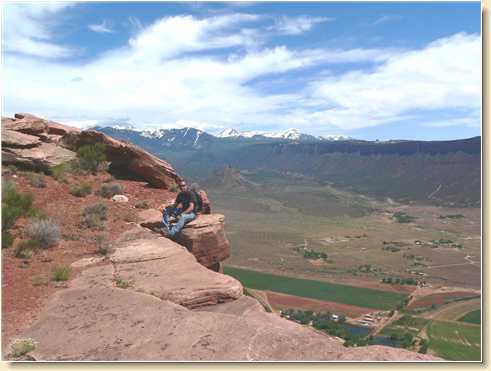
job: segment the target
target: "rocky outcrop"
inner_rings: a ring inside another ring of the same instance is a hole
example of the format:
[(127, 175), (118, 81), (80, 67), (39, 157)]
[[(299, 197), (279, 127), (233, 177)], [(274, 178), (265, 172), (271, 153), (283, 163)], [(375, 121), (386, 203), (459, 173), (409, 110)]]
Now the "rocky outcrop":
[(83, 145), (97, 143), (105, 143), (107, 160), (111, 162), (111, 170), (127, 174), (135, 175), (145, 180), (155, 187), (168, 189), (174, 187), (181, 179), (174, 170), (171, 165), (166, 162), (130, 143), (117, 140), (110, 137), (100, 132), (91, 130), (78, 133), (70, 133), (63, 137), (63, 145), (70, 149), (75, 150)]
[[(172, 238), (176, 242), (181, 245), (186, 247), (196, 258), (201, 264), (218, 272), (219, 263), (230, 256), (230, 244), (225, 235), (224, 226), (224, 216), (221, 214), (199, 214), (195, 220), (185, 225), (182, 231)], [(153, 209), (148, 209), (139, 213), (138, 217), (142, 226), (150, 229), (157, 230), (162, 227), (162, 215), (160, 211)]]
[(9, 165), (11, 164), (41, 171), (48, 171), (53, 166), (72, 160), (76, 158), (76, 153), (52, 143), (48, 143), (40, 142), (40, 144), (31, 148), (17, 148), (2, 146), (2, 163)]
[(180, 178), (170, 164), (129, 143), (116, 140), (102, 133), (95, 131), (84, 131), (52, 121), (43, 119), (27, 113), (17, 113), (14, 118), (2, 118), (2, 163), (27, 167), (42, 171), (49, 171), (50, 167), (74, 159), (78, 148), (85, 144), (104, 143), (106, 147), (106, 156), (111, 165), (111, 169), (126, 176), (139, 177), (156, 187), (168, 189), (176, 185)]
[(182, 231), (175, 236), (173, 240), (187, 248), (197, 259), (201, 264), (209, 268), (216, 268), (219, 263), (230, 256), (230, 244), (225, 235), (224, 228), (224, 216), (220, 214), (210, 214), (208, 215), (200, 215), (193, 221), (187, 224)]
[(361, 360), (392, 361), (396, 360), (431, 361), (439, 359), (430, 356), (399, 349), (376, 346), (347, 349), (334, 338), (317, 333), (306, 327), (289, 321), (246, 304), (249, 310), (215, 311), (191, 310), (167, 300), (133, 290), (116, 288), (111, 281), (113, 267), (107, 265), (88, 269), (66, 289), (57, 292), (35, 324), (17, 338), (32, 338), (36, 343), (36, 349), (29, 354), (37, 361), (285, 361), (316, 361)]
[(198, 263), (193, 255), (188, 252), (186, 248), (166, 238), (153, 236), (152, 238), (138, 238), (138, 234), (134, 234), (135, 239), (128, 238), (125, 242), (121, 242), (111, 255), (110, 259), (115, 268), (115, 275), (130, 283), (130, 289), (156, 296), (184, 306), (188, 308), (194, 308), (221, 303), (236, 299), (242, 296), (243, 289), (240, 283), (231, 277), (213, 272)]
[(12, 147), (27, 148), (36, 146), (40, 144), (40, 139), (36, 136), (25, 134), (11, 130), (6, 129), (2, 129), (2, 147)]

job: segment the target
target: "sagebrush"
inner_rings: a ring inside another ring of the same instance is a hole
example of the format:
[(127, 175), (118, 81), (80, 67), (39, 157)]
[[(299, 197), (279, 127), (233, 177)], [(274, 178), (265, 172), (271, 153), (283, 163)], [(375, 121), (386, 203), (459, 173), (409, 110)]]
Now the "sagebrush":
[(60, 229), (57, 223), (49, 219), (43, 219), (41, 220), (33, 221), (27, 226), (25, 230), (25, 234), (31, 239), (39, 242), (40, 247), (45, 248), (58, 244), (61, 238), (61, 234)]
[(115, 195), (122, 194), (123, 192), (123, 188), (119, 183), (113, 182), (109, 182), (111, 183), (106, 183), (102, 185), (98, 193), (100, 195), (105, 198), (109, 198)]
[(77, 187), (73, 187), (70, 191), (70, 194), (77, 197), (85, 197), (90, 194), (91, 194), (92, 190), (92, 188), (90, 184), (84, 183), (82, 185)]
[(84, 227), (98, 229), (104, 229), (104, 222), (107, 218), (107, 206), (101, 203), (98, 203), (87, 207), (83, 210), (82, 215), (82, 224)]

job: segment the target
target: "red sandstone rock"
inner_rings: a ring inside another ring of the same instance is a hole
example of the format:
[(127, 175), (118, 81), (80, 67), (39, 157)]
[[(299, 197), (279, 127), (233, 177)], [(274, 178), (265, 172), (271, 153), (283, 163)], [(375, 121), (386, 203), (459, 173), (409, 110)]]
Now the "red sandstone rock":
[(74, 151), (84, 144), (104, 143), (106, 147), (106, 154), (107, 160), (111, 162), (111, 169), (120, 171), (127, 175), (137, 175), (156, 187), (168, 189), (176, 185), (181, 178), (177, 174), (170, 164), (164, 161), (132, 144), (114, 139), (100, 132), (91, 130), (78, 133), (69, 133), (63, 137), (63, 144)]
[[(176, 242), (186, 247), (197, 259), (200, 263), (208, 268), (212, 269), (217, 267), (218, 263), (226, 259), (230, 256), (230, 244), (225, 235), (224, 228), (224, 216), (220, 214), (209, 214), (207, 215), (199, 214), (195, 220), (187, 224), (182, 231), (172, 238)], [(160, 211), (153, 209), (148, 209), (139, 213), (138, 217), (142, 226), (153, 230), (157, 230), (162, 227), (162, 215)]]
[(173, 302), (189, 308), (193, 308), (225, 302), (236, 299), (242, 296), (243, 290), (242, 286), (238, 281), (231, 277), (213, 272), (198, 264), (195, 257), (188, 252), (185, 248), (166, 238), (156, 237), (149, 239), (139, 239), (121, 243), (111, 256), (110, 260), (115, 266), (115, 274), (130, 283), (130, 289), (150, 294)]
[(2, 147), (32, 147), (36, 146), (40, 144), (40, 139), (36, 136), (30, 135), (15, 131), (6, 129), (2, 129), (1, 136), (2, 134)]
[(230, 244), (225, 235), (224, 228), (224, 216), (220, 214), (211, 214), (207, 215), (199, 215), (197, 219), (187, 224), (182, 231), (172, 238), (173, 240), (187, 248), (197, 259), (203, 265), (210, 268), (214, 266), (218, 263), (226, 259), (230, 256)]

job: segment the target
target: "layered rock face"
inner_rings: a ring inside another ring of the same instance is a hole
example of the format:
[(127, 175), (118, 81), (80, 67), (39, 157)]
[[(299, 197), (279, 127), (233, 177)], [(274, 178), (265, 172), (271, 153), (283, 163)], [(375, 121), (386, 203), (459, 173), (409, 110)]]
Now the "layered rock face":
[[(433, 357), (399, 349), (377, 346), (347, 349), (337, 339), (314, 332), (308, 328), (263, 311), (251, 298), (241, 297), (233, 302), (192, 310), (166, 299), (147, 294), (137, 289), (122, 289), (115, 287), (112, 280), (116, 270), (110, 265), (86, 269), (72, 284), (70, 288), (57, 292), (37, 322), (19, 337), (35, 339), (37, 347), (30, 355), (36, 360), (43, 361), (205, 361), (316, 361), (361, 360), (384, 361), (404, 360), (419, 361), (439, 360)], [(213, 307), (217, 310), (205, 310)]]
[(134, 174), (144, 179), (154, 186), (167, 189), (175, 186), (181, 179), (174, 170), (170, 164), (130, 143), (116, 140), (100, 132), (91, 130), (78, 133), (71, 133), (63, 137), (63, 145), (74, 150), (85, 144), (104, 143), (106, 147), (106, 157), (111, 163), (111, 168), (117, 171)]
[[(226, 259), (230, 256), (230, 244), (225, 235), (224, 222), (224, 216), (220, 214), (199, 214), (195, 220), (185, 225), (184, 229), (172, 239), (181, 245), (186, 247), (196, 258), (201, 264), (208, 268), (218, 271), (220, 262)], [(155, 230), (162, 228), (162, 213), (154, 209), (148, 209), (138, 214), (142, 226)]]
[(2, 164), (12, 164), (47, 172), (53, 166), (75, 159), (77, 149), (82, 145), (100, 142), (106, 144), (106, 156), (112, 168), (127, 175), (139, 177), (156, 187), (168, 189), (174, 186), (181, 179), (170, 164), (129, 143), (116, 140), (96, 131), (82, 131), (78, 129), (40, 118), (30, 114), (16, 114), (14, 118), (2, 118)]

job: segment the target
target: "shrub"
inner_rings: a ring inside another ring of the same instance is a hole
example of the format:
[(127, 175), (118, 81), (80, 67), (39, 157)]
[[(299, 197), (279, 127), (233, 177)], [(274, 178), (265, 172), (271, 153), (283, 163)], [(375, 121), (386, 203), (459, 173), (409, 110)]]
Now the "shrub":
[(96, 143), (92, 145), (83, 145), (78, 149), (77, 154), (79, 161), (80, 167), (84, 170), (90, 171), (96, 173), (100, 166), (104, 163), (106, 159), (105, 152), (105, 145), (102, 143)]
[(106, 237), (103, 235), (97, 235), (92, 238), (94, 239), (97, 249), (97, 253), (103, 256), (107, 256), (108, 252), (108, 244), (106, 241)]
[(176, 193), (178, 190), (179, 189), (175, 186), (173, 186), (169, 188), (169, 191), (172, 192)]
[(39, 249), (39, 244), (37, 241), (33, 240), (25, 240), (27, 241), (23, 241), (16, 246), (13, 252), (13, 254), (16, 258), (25, 259), (30, 259), (32, 256), (35, 250)]
[(417, 217), (411, 216), (403, 212), (397, 212), (393, 214), (393, 218), (399, 223), (408, 223), (413, 222), (416, 218)]
[(26, 214), (30, 211), (32, 207), (33, 197), (31, 193), (16, 192), (15, 186), (7, 184), (6, 186), (7, 190), (2, 189), (2, 230), (6, 230), (10, 228), (14, 225), (18, 218)]
[(50, 172), (53, 178), (58, 181), (61, 182), (66, 182), (66, 176), (72, 171), (72, 167), (70, 162), (66, 162), (58, 165), (53, 166), (50, 168)]
[(122, 186), (118, 183), (112, 182), (108, 183), (106, 183), (102, 185), (100, 190), (98, 192), (99, 195), (105, 198), (109, 198), (113, 196), (118, 194), (122, 194), (123, 192)]
[(67, 266), (57, 266), (52, 269), (52, 280), (57, 282), (62, 281), (66, 281), (69, 279), (71, 272), (71, 268)]
[(119, 276), (115, 277), (115, 283), (118, 288), (120, 288), (125, 289), (129, 287), (129, 282), (123, 278)]
[(4, 199), (6, 194), (10, 193), (8, 192), (16, 191), (16, 185), (14, 181), (10, 179), (5, 179), (2, 183), (2, 199)]
[(45, 188), (46, 186), (46, 181), (44, 175), (42, 174), (31, 172), (29, 172), (25, 174), (25, 175), (30, 185), (37, 188)]
[(107, 219), (107, 206), (101, 203), (99, 203), (94, 205), (88, 206), (83, 210), (82, 217), (82, 225), (88, 228), (95, 228), (100, 229), (104, 228), (104, 223), (103, 221)]
[(51, 220), (47, 219), (42, 219), (44, 220), (35, 221), (26, 227), (25, 232), (28, 237), (33, 240), (39, 242), (40, 247), (45, 248), (55, 245), (60, 241), (61, 237), (60, 228), (56, 223)]
[(7, 248), (13, 245), (14, 237), (7, 231), (2, 231), (2, 248)]
[(28, 353), (32, 351), (36, 348), (36, 342), (32, 339), (28, 338), (30, 339), (19, 339), (14, 342), (11, 346), (11, 355), (15, 358), (17, 358), (27, 354)]
[(71, 194), (76, 197), (85, 197), (90, 194), (91, 194), (92, 190), (92, 188), (90, 184), (85, 183), (78, 187), (74, 187), (70, 190), (70, 194)]

